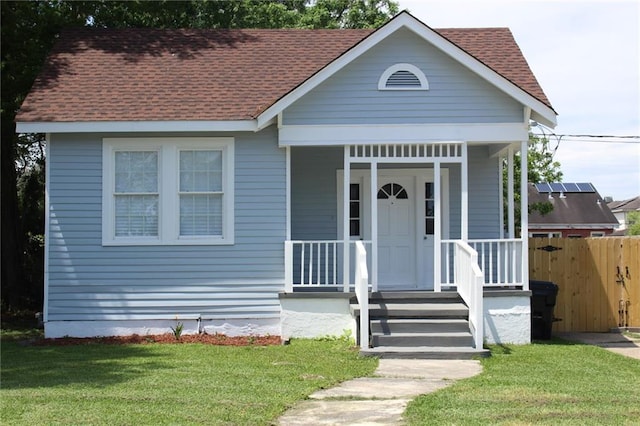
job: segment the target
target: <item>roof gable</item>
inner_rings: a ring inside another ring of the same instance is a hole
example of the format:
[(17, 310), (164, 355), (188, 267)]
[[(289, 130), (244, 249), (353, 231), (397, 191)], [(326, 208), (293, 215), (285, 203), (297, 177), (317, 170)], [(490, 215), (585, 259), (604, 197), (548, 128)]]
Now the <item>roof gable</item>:
[[(532, 118), (552, 127), (556, 125), (555, 113), (542, 89), (535, 78), (508, 28), (444, 29), (442, 33), (429, 27), (408, 13), (404, 11), (344, 53), (276, 102), (258, 117), (258, 123), (260, 127), (346, 65), (401, 28), (408, 28), (439, 49), (522, 103), (532, 109)], [(511, 78), (519, 83), (514, 83)]]
[[(408, 28), (447, 52), (479, 69), (483, 76), (543, 116), (539, 121), (553, 124), (556, 115), (507, 29), (452, 29), (436, 32), (404, 11), (378, 30), (337, 30), (271, 29), (233, 30), (77, 29), (64, 32), (17, 115), (18, 131), (34, 131), (30, 123), (185, 122), (210, 123), (256, 121), (259, 128), (268, 125), (280, 111), (353, 59), (399, 28)], [(221, 130), (219, 125), (211, 129)]]

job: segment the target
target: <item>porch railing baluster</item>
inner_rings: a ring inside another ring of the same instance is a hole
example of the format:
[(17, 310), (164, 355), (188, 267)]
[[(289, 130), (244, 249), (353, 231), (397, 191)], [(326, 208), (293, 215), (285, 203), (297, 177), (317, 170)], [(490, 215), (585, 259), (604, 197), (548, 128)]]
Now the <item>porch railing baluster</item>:
[[(471, 240), (466, 243), (477, 252), (477, 263), (483, 273), (483, 287), (510, 287), (523, 288), (523, 267), (518, 263), (522, 256), (522, 239), (488, 239), (486, 240)], [(441, 245), (444, 262), (443, 266), (444, 270), (441, 274), (441, 285), (447, 285), (455, 287), (450, 272), (453, 263), (455, 271), (456, 258), (451, 256), (453, 248), (460, 240), (442, 240)]]
[[(285, 242), (285, 285), (285, 291), (291, 291), (303, 287), (343, 287), (344, 283), (339, 272), (342, 260), (339, 254), (339, 249), (348, 250), (351, 257), (351, 248), (355, 245), (355, 241), (346, 242), (339, 240), (329, 240), (297, 241), (291, 240)], [(350, 262), (351, 266), (348, 280), (353, 280), (353, 275), (356, 265)], [(371, 241), (362, 241), (363, 245), (370, 245)], [(351, 281), (346, 283), (351, 287), (355, 284)], [(293, 273), (299, 269), (299, 277)], [(370, 251), (367, 251), (366, 255), (370, 257)]]

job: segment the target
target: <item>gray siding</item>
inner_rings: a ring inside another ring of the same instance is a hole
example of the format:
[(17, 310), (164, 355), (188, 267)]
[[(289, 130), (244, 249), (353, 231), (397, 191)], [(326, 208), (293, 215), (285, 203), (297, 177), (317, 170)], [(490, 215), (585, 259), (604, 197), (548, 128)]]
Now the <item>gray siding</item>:
[(292, 202), (291, 206), (292, 216), (292, 240), (335, 240), (337, 236), (337, 183), (336, 171), (343, 168), (343, 148), (328, 147), (326, 148), (292, 148), (291, 160)]
[(499, 219), (500, 215), (499, 192), (499, 159), (489, 157), (487, 146), (469, 147), (469, 171), (468, 175), (469, 181), (469, 239), (499, 238), (501, 225)]
[(114, 135), (52, 135), (48, 165), (50, 169), (49, 254), (49, 299), (48, 306), (49, 320), (133, 319), (172, 315), (202, 314), (203, 318), (264, 317), (278, 316), (280, 308), (276, 293), (282, 289), (284, 280), (285, 198), (285, 154), (277, 145), (276, 129), (272, 127), (256, 134), (246, 133), (235, 135), (235, 244), (231, 246), (133, 246), (103, 247), (101, 237), (102, 195), (102, 137)]
[[(410, 31), (401, 30), (386, 39), (338, 72), (295, 103), (284, 112), (284, 124), (292, 125), (309, 124), (387, 124), (446, 123), (489, 123), (522, 122), (523, 106)], [(429, 91), (379, 91), (377, 87), (380, 76), (387, 68), (396, 63), (410, 63), (421, 69), (426, 75), (430, 87)]]

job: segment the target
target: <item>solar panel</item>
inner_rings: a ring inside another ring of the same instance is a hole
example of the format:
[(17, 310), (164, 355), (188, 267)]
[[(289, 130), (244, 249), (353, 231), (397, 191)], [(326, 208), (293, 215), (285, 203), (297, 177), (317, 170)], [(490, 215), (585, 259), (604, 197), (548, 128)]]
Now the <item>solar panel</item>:
[(579, 183), (575, 184), (577, 185), (581, 193), (582, 192), (595, 192), (595, 190), (591, 184), (589, 183)]
[(566, 183), (554, 182), (552, 183), (536, 183), (535, 186), (539, 193), (559, 193), (561, 192), (566, 193), (591, 192), (589, 193), (595, 192), (594, 187), (589, 183)]
[(565, 190), (565, 188), (563, 184), (561, 183), (551, 183), (549, 184), (553, 192), (564, 192)]
[(578, 188), (577, 184), (573, 183), (564, 183), (565, 191), (566, 192), (580, 192), (579, 188)]
[(539, 193), (545, 193), (552, 192), (548, 183), (536, 183), (535, 186)]

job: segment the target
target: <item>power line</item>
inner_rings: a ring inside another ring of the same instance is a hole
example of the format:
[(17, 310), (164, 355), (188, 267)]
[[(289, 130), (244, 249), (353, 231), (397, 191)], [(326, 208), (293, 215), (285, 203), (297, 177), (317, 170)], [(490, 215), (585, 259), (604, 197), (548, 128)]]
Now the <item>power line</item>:
[(564, 137), (593, 138), (607, 138), (626, 139), (624, 138), (633, 139), (640, 139), (640, 136), (636, 135), (626, 135), (622, 136), (616, 135), (603, 135), (581, 134), (553, 134), (556, 136), (560, 137), (560, 136)]
[(588, 135), (566, 134), (544, 133), (539, 134), (535, 133), (533, 135), (537, 137), (542, 137), (549, 140), (552, 136), (559, 144), (562, 141), (573, 142), (596, 143), (623, 144), (640, 144), (640, 136), (631, 136), (627, 135), (623, 136), (611, 135)]

